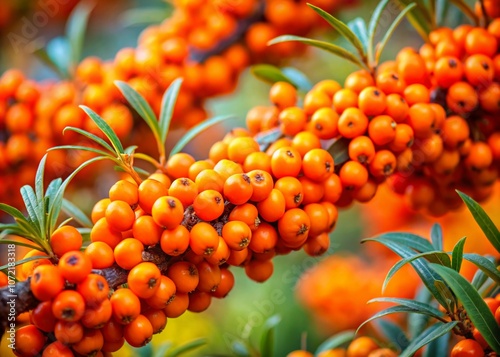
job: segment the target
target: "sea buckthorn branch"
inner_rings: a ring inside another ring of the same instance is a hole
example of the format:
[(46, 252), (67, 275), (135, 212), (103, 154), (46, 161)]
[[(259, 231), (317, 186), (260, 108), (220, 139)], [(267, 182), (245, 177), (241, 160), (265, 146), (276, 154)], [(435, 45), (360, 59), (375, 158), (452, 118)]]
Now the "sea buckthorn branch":
[(23, 281), (19, 281), (12, 285), (0, 289), (0, 336), (3, 336), (12, 324), (15, 326), (15, 319), (22, 313), (31, 310), (36, 307), (39, 302), (32, 293), (30, 287), (30, 279)]

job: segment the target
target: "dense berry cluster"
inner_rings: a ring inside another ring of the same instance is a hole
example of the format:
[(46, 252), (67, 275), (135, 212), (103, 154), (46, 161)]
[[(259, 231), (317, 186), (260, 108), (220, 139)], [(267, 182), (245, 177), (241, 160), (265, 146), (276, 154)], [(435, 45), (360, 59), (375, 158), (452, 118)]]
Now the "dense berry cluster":
[[(173, 126), (189, 128), (208, 117), (203, 104), (206, 99), (234, 90), (238, 76), (250, 63), (264, 59), (276, 61), (297, 53), (297, 45), (284, 45), (267, 48), (267, 41), (274, 37), (287, 31), (303, 35), (317, 27), (314, 11), (307, 6), (305, 1), (279, 0), (267, 1), (247, 0), (235, 2), (227, 1), (189, 1), (176, 1), (173, 15), (161, 24), (146, 28), (139, 38), (137, 48), (122, 48), (112, 60), (105, 61), (95, 57), (84, 58), (74, 69), (71, 80), (53, 81), (39, 83), (27, 78), (18, 70), (9, 70), (0, 77), (0, 151), (1, 201), (19, 205), (19, 197), (12, 194), (25, 184), (32, 182), (37, 163), (48, 147), (75, 142), (75, 136), (67, 133), (63, 135), (63, 129), (68, 126), (80, 128), (95, 134), (100, 134), (93, 122), (77, 107), (82, 104), (90, 107), (105, 119), (121, 139), (130, 142), (144, 141), (145, 131), (137, 128), (138, 123), (129, 107), (124, 104), (123, 97), (113, 83), (117, 80), (125, 81), (144, 96), (155, 112), (159, 112), (162, 94), (175, 78), (184, 77), (184, 83), (175, 107)], [(51, 153), (50, 175), (58, 176), (67, 175), (80, 163), (88, 159), (88, 155), (73, 154)], [(317, 1), (319, 5), (331, 12), (342, 5), (343, 1)], [(283, 9), (291, 18), (281, 16)]]

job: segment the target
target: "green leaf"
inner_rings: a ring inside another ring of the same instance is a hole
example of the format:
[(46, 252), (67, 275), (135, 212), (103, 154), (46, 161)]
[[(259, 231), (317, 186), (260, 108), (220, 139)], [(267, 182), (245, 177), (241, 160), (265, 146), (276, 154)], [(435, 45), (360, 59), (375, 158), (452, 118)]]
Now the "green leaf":
[(368, 42), (368, 32), (366, 22), (360, 17), (358, 17), (348, 22), (348, 26), (361, 42), (363, 46), (363, 50), (365, 51), (367, 50)]
[(449, 332), (435, 339), (428, 344), (423, 354), (423, 357), (447, 356), (449, 355), (449, 348), (451, 333)]
[(131, 87), (128, 83), (121, 81), (115, 81), (115, 84), (128, 102), (146, 123), (152, 132), (157, 142), (157, 143), (161, 143), (161, 137), (159, 123), (153, 110), (143, 96)]
[(60, 145), (62, 146), (58, 146), (51, 148), (49, 148), (48, 151), (61, 150), (79, 150), (91, 152), (95, 153), (99, 155), (104, 156), (115, 159), (115, 156), (109, 153), (99, 149), (94, 148), (89, 146), (71, 145)]
[(386, 291), (385, 290), (390, 280), (395, 274), (398, 271), (405, 265), (412, 262), (417, 259), (425, 258), (429, 261), (433, 262), (449, 267), (451, 266), (451, 262), (450, 258), (447, 253), (439, 251), (432, 251), (413, 255), (406, 258), (400, 261), (393, 265), (387, 274), (382, 287), (382, 291)]
[(443, 278), (457, 297), (464, 307), (470, 319), (489, 345), (495, 352), (500, 353), (500, 327), (496, 322), (494, 317), (487, 305), (477, 291), (467, 280), (454, 270), (435, 264), (431, 264), (432, 268)]
[(426, 311), (414, 309), (408, 306), (398, 305), (396, 306), (390, 307), (382, 310), (377, 313), (366, 320), (359, 326), (357, 331), (366, 324), (374, 320), (382, 317), (385, 316), (396, 313), (415, 313), (420, 314), (429, 315)]
[(336, 166), (341, 165), (349, 160), (348, 148), (350, 140), (345, 138), (341, 138), (335, 140), (328, 149), (329, 154), (330, 153), (334, 160), (334, 165)]
[(329, 43), (324, 41), (316, 40), (298, 36), (290, 35), (283, 35), (275, 38), (269, 41), (268, 45), (278, 44), (284, 42), (295, 41), (299, 42), (315, 47), (325, 50), (347, 60), (352, 63), (362, 68), (368, 69), (364, 63), (360, 61), (357, 57), (347, 50), (337, 45)]
[(259, 65), (254, 65), (250, 67), (251, 73), (257, 78), (263, 81), (268, 83), (273, 84), (277, 82), (286, 82), (292, 85), (297, 88), (297, 84), (292, 81), (289, 77), (285, 75), (281, 69), (273, 65), (265, 64), (257, 64)]
[[(429, 40), (428, 39), (428, 35), (432, 28), (430, 23), (431, 19), (427, 16), (427, 12), (419, 6), (413, 9), (409, 12), (407, 17), (412, 26), (425, 41)], [(411, 0), (397, 0), (398, 3), (403, 7), (407, 6), (408, 4), (414, 2)]]
[(192, 128), (187, 132), (178, 140), (176, 144), (171, 150), (169, 155), (170, 157), (179, 152), (190, 142), (198, 135), (205, 130), (210, 127), (214, 125), (223, 121), (231, 119), (235, 119), (235, 117), (231, 115), (226, 115), (222, 116), (217, 116), (209, 119), (198, 124)]
[(442, 25), (444, 22), (450, 3), (448, 0), (437, 0), (436, 7), (436, 24)]
[(374, 298), (368, 301), (368, 303), (379, 302), (386, 302), (398, 304), (419, 312), (419, 313), (424, 314), (437, 319), (441, 319), (444, 315), (440, 310), (427, 303), (411, 299), (400, 298), (382, 297)]
[[(57, 193), (57, 192), (62, 184), (62, 180), (61, 178), (57, 178), (50, 182), (45, 193), (45, 209), (47, 213), (48, 213)], [(45, 221), (48, 222), (48, 220)]]
[(146, 26), (159, 24), (165, 19), (170, 17), (171, 13), (172, 6), (163, 1), (164, 7), (152, 8), (136, 8), (124, 11), (120, 16), (120, 22), (121, 26), (125, 27), (138, 26)]
[(453, 249), (452, 256), (452, 267), (455, 271), (460, 272), (461, 267), (463, 258), (464, 247), (466, 239), (466, 237), (464, 237), (458, 241), (455, 245)]
[(115, 151), (117, 155), (122, 154), (124, 150), (122, 145), (119, 139), (116, 134), (106, 121), (100, 117), (100, 116), (87, 106), (81, 105), (80, 106), (91, 119), (109, 140)]
[(47, 66), (53, 70), (61, 79), (67, 79), (68, 77), (68, 73), (66, 73), (66, 69), (62, 68), (60, 68), (58, 63), (52, 59), (50, 55), (48, 53), (46, 48), (44, 46), (33, 51), (33, 54), (42, 62)]
[(37, 202), (38, 206), (43, 210), (40, 212), (44, 213), (44, 173), (47, 156), (47, 154), (45, 154), (42, 158), (38, 166), (35, 176), (35, 190)]
[(378, 64), (380, 60), (381, 55), (387, 44), (389, 40), (394, 33), (397, 27), (401, 22), (407, 14), (407, 13), (417, 6), (413, 3), (405, 7), (398, 15), (387, 30), (383, 38), (379, 43), (376, 50), (375, 57), (375, 63)]
[(410, 357), (414, 355), (419, 349), (428, 344), (434, 340), (446, 334), (452, 330), (458, 323), (458, 321), (452, 321), (454, 322), (442, 323), (437, 323), (429, 327), (425, 330), (418, 336), (414, 338), (410, 344), (398, 357)]
[(206, 344), (208, 339), (204, 338), (201, 338), (194, 340), (187, 343), (174, 349), (166, 355), (169, 357), (176, 357), (188, 352), (190, 352)]
[(470, 197), (464, 193), (457, 190), (457, 192), (465, 203), (467, 207), (473, 216), (475, 220), (485, 235), (498, 252), (500, 253), (500, 232), (491, 219), (480, 205)]
[(0, 239), (0, 244), (13, 244), (17, 246), (21, 246), (32, 249), (38, 250), (42, 252), (45, 252), (43, 248), (44, 247), (38, 246), (40, 245), (35, 245), (19, 241), (6, 239)]
[(471, 262), (474, 264), (489, 277), (493, 280), (500, 285), (500, 272), (495, 264), (489, 259), (478, 254), (470, 253), (462, 255), (466, 260)]
[(179, 78), (174, 80), (164, 94), (162, 102), (159, 120), (159, 127), (160, 139), (163, 146), (164, 146), (166, 142), (166, 138), (169, 130), (170, 124), (180, 88), (182, 84), (182, 79)]
[(283, 67), (282, 70), (283, 74), (285, 75), (293, 81), (298, 89), (304, 92), (307, 92), (309, 91), (314, 87), (309, 79), (304, 73), (293, 67)]
[(63, 130), (63, 134), (64, 134), (66, 130), (73, 131), (82, 135), (86, 137), (99, 145), (110, 152), (113, 153), (114, 151), (113, 147), (106, 142), (106, 141), (99, 137), (82, 129), (68, 126)]
[(399, 351), (404, 350), (409, 344), (408, 338), (403, 330), (395, 323), (389, 320), (383, 319), (379, 319), (381, 320), (376, 321), (377, 329), (385, 338), (395, 346), (397, 346)]
[(167, 351), (172, 347), (172, 343), (168, 341), (163, 343), (159, 346), (159, 347), (155, 352), (153, 356), (156, 357), (164, 357), (167, 355)]
[(21, 211), (14, 207), (6, 204), (4, 203), (0, 203), (0, 211), (2, 211), (6, 213), (11, 216), (17, 220), (25, 220), (26, 222), (26, 217), (23, 215)]
[(332, 336), (319, 345), (314, 354), (317, 357), (323, 352), (340, 347), (345, 344), (349, 343), (354, 339), (356, 334), (354, 330), (348, 330), (336, 334)]
[(477, 25), (479, 24), (479, 19), (477, 15), (475, 14), (474, 10), (470, 8), (468, 4), (465, 1), (461, 0), (450, 0), (450, 2), (460, 9), (462, 13), (463, 13), (468, 17)]
[(46, 51), (47, 55), (63, 75), (63, 78), (67, 78), (70, 76), (70, 72), (69, 68), (71, 59), (70, 60), (71, 45), (66, 37), (56, 37), (49, 41), (46, 46)]
[(26, 207), (31, 224), (35, 227), (40, 236), (42, 236), (42, 225), (41, 223), (44, 217), (40, 215), (40, 212), (38, 208), (36, 196), (34, 191), (32, 187), (28, 185), (24, 185), (20, 190), (23, 201)]
[(431, 229), (431, 240), (433, 247), (434, 245), (435, 250), (443, 250), (443, 234), (441, 225), (437, 223), (434, 223)]
[(63, 203), (62, 210), (69, 216), (76, 220), (81, 226), (89, 228), (92, 228), (93, 226), (92, 222), (88, 216), (77, 206), (70, 201), (66, 199), (63, 199)]
[(262, 335), (260, 341), (260, 352), (262, 356), (273, 356), (274, 354), (275, 334), (275, 330), (276, 326), (280, 323), (281, 319), (280, 315), (273, 315), (265, 321), (263, 330)]
[(440, 304), (444, 307), (446, 311), (450, 312), (455, 311), (457, 304), (456, 298), (445, 282), (441, 280), (435, 280), (434, 283), (435, 288), (436, 288), (440, 295), (441, 299)]
[(89, 16), (95, 5), (93, 1), (80, 1), (71, 13), (66, 26), (66, 36), (70, 44), (71, 63), (74, 67), (81, 60), (83, 48), (84, 38)]
[(13, 263), (10, 263), (0, 266), (0, 270), (3, 270), (8, 268), (12, 266), (12, 264), (14, 264), (14, 266), (18, 266), (28, 262), (43, 259), (48, 259), (47, 255), (41, 255), (37, 256), (33, 256), (26, 258), (18, 260), (17, 260)]
[(478, 269), (474, 275), (471, 283), (476, 290), (478, 290), (485, 284), (488, 279), (488, 277), (482, 270)]
[[(413, 338), (423, 332), (427, 325), (430, 317), (427, 315), (416, 314), (410, 313), (407, 320), (408, 322), (408, 330), (411, 337)], [(415, 296), (414, 301), (415, 301), (429, 305), (431, 304), (432, 296), (429, 290), (424, 286), (420, 286)]]
[(367, 49), (368, 55), (368, 59), (372, 64), (374, 59), (373, 52), (375, 48), (375, 41), (376, 29), (381, 17), (383, 11), (389, 2), (389, 0), (381, 0), (378, 4), (372, 14), (368, 26), (368, 42)]
[(344, 23), (327, 12), (313, 5), (308, 3), (307, 5), (313, 9), (316, 12), (325, 20), (343, 37), (356, 48), (361, 57), (365, 56), (363, 44), (353, 31)]
[[(388, 233), (375, 238), (367, 239), (370, 240), (377, 241), (383, 244), (404, 259), (415, 256), (415, 252), (410, 248), (420, 247), (425, 248), (430, 246), (431, 250), (433, 249), (432, 245), (426, 240), (427, 246), (423, 243), (424, 239), (417, 236), (415, 237), (415, 241), (408, 241), (410, 237), (414, 236), (410, 234)], [(443, 295), (444, 294), (435, 287), (435, 282), (440, 279), (439, 275), (429, 267), (427, 261), (419, 259), (410, 262), (426, 287), (430, 290), (431, 293), (442, 306), (447, 306), (448, 303)], [(364, 239), (363, 242), (368, 240)], [(418, 241), (419, 239), (423, 241)]]
[(362, 241), (381, 241), (379, 240), (389, 241), (402, 246), (405, 246), (418, 252), (419, 253), (434, 251), (435, 249), (431, 243), (426, 239), (420, 236), (411, 233), (401, 232), (389, 232), (377, 236), (373, 238), (365, 239)]
[(276, 141), (283, 137), (284, 137), (283, 133), (279, 127), (274, 127), (276, 128), (269, 129), (265, 131), (260, 132), (255, 135), (254, 138), (259, 144), (260, 150), (264, 152), (265, 151)]
[(47, 222), (47, 236), (51, 236), (57, 226), (57, 220), (63, 205), (63, 198), (64, 192), (66, 188), (73, 178), (83, 169), (89, 165), (98, 161), (104, 160), (108, 158), (102, 157), (99, 156), (88, 160), (78, 166), (61, 184), (57, 186), (57, 192), (51, 192), (51, 199), (49, 203)]

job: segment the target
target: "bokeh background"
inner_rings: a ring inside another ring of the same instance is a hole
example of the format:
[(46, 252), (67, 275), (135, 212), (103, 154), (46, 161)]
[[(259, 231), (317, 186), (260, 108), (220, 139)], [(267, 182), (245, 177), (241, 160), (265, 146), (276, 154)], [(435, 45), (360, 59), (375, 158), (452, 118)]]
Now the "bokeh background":
[[(250, 281), (241, 269), (233, 269), (237, 281), (232, 292), (224, 300), (214, 300), (209, 310), (201, 314), (186, 313), (179, 318), (169, 320), (166, 330), (154, 339), (152, 345), (140, 351), (128, 347), (116, 355), (121, 356), (149, 355), (163, 343), (168, 342), (178, 345), (200, 337), (208, 337), (208, 346), (192, 354), (212, 353), (230, 355), (230, 345), (236, 340), (249, 340), (257, 345), (266, 319), (278, 313), (282, 319), (276, 334), (276, 357), (299, 348), (305, 339), (311, 352), (326, 338), (337, 331), (354, 328), (381, 306), (366, 305), (369, 299), (381, 295), (382, 280), (396, 258), (375, 243), (360, 244), (361, 239), (387, 231), (412, 231), (427, 237), (433, 222), (440, 222), (444, 228), (445, 249), (450, 250), (461, 237), (467, 236), (466, 250), (483, 254), (493, 252), (492, 248), (476, 226), (468, 212), (462, 209), (437, 219), (424, 216), (408, 210), (401, 199), (382, 186), (375, 200), (366, 205), (355, 205), (341, 211), (337, 227), (331, 235), (331, 247), (324, 256), (317, 258), (308, 257), (303, 251), (275, 258), (275, 273), (267, 282), (260, 284)], [(157, 23), (170, 14), (171, 4), (158, 0), (108, 0), (99, 2), (91, 15), (83, 55), (111, 59), (119, 49), (135, 45), (139, 35), (148, 23)], [(19, 68), (29, 77), (39, 80), (55, 79), (55, 74), (26, 50), (19, 50), (13, 43), (12, 35), (22, 31), (23, 21), (32, 18), (43, 4), (43, 0), (0, 0), (0, 73), (9, 68)], [(211, 143), (221, 139), (230, 128), (244, 125), (245, 113), (255, 105), (267, 104), (268, 84), (261, 82), (247, 70), (241, 76), (236, 92), (208, 101), (208, 109), (212, 115), (235, 114), (235, 119), (210, 129), (188, 146), (187, 150), (198, 158), (204, 158)], [(310, 50), (283, 64), (296, 67), (307, 75), (313, 83), (328, 78), (342, 82), (354, 67), (342, 60), (316, 50)], [(36, 36), (40, 44), (63, 33), (66, 19), (77, 0), (61, 0), (59, 9), (47, 25), (39, 28)], [(102, 180), (98, 180), (100, 186), (71, 191), (72, 199), (89, 212), (92, 204), (105, 195), (112, 182), (109, 172), (102, 172)], [(404, 46), (418, 46), (423, 42), (407, 22), (402, 22), (383, 58), (392, 58)], [(411, 297), (419, 284), (411, 269), (403, 269), (390, 284), (386, 295)], [(349, 20), (359, 16), (368, 19), (377, 2), (364, 0), (338, 14), (341, 19)], [(500, 188), (496, 187), (495, 194), (483, 205), (496, 223), (500, 225)], [(344, 45), (332, 32), (318, 35)], [(462, 20), (456, 13), (447, 20), (451, 26)], [(178, 131), (171, 134), (171, 145), (184, 132)], [(464, 273), (470, 277), (473, 273), (472, 267), (464, 265)], [(0, 355), (10, 355), (3, 345)]]

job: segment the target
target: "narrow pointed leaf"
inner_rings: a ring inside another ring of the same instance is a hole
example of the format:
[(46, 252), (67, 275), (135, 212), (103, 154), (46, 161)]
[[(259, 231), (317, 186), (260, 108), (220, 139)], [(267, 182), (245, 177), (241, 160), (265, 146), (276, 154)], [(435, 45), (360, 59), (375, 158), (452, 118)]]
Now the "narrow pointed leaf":
[(470, 319), (489, 345), (495, 352), (500, 353), (500, 327), (496, 322), (492, 313), (487, 305), (479, 294), (469, 282), (457, 272), (449, 268), (434, 264), (431, 264), (432, 268), (443, 278), (457, 297), (464, 307)]
[(498, 252), (500, 253), (500, 232), (496, 226), (491, 219), (480, 205), (470, 197), (464, 193), (457, 190), (457, 192), (465, 203), (467, 207), (473, 216), (475, 220), (482, 230), (485, 235)]
[(362, 68), (366, 68), (365, 64), (358, 59), (357, 57), (347, 50), (337, 45), (333, 44), (323, 41), (306, 38), (298, 36), (290, 35), (283, 35), (275, 38), (268, 42), (268, 45), (278, 44), (279, 43), (293, 41), (299, 42), (315, 47), (325, 50), (338, 56)]
[(474, 10), (470, 8), (468, 4), (465, 1), (461, 0), (450, 0), (450, 2), (460, 9), (461, 12), (463, 13), (472, 20), (475, 24), (479, 24), (479, 19), (477, 15), (475, 14)]
[(117, 155), (123, 153), (123, 147), (119, 139), (116, 134), (106, 121), (100, 117), (100, 116), (87, 106), (82, 105), (80, 106), (91, 119), (98, 127), (109, 140), (115, 151)]
[(304, 92), (307, 92), (311, 90), (313, 86), (311, 82), (307, 76), (304, 73), (293, 67), (284, 67), (283, 69), (282, 67), (282, 72), (295, 83), (296, 87), (300, 90)]
[(463, 258), (464, 247), (466, 239), (466, 237), (464, 237), (458, 241), (455, 245), (453, 249), (452, 256), (452, 267), (455, 271), (460, 272), (461, 267)]
[(342, 138), (335, 140), (335, 141), (328, 149), (328, 151), (334, 160), (334, 164), (335, 166), (340, 165), (348, 161), (349, 159), (348, 149), (350, 140), (346, 138)]
[(410, 307), (408, 306), (398, 305), (396, 306), (390, 307), (380, 311), (366, 320), (359, 326), (357, 331), (366, 324), (374, 320), (382, 317), (385, 316), (396, 313), (415, 313), (427, 315), (429, 314), (425, 311), (418, 310)]
[[(409, 313), (407, 321), (408, 329), (411, 338), (415, 337), (422, 333), (428, 324), (430, 316), (426, 315)], [(432, 296), (429, 290), (424, 285), (419, 287), (414, 300), (415, 301), (426, 304), (426, 305), (430, 305), (432, 300)]]
[(157, 141), (160, 142), (161, 138), (160, 129), (158, 121), (154, 112), (151, 107), (141, 94), (134, 90), (128, 83), (121, 81), (115, 81), (115, 84), (124, 96), (128, 102), (148, 125)]
[(70, 55), (71, 51), (71, 45), (67, 38), (60, 36), (54, 38), (47, 43), (46, 48), (46, 52), (48, 56), (51, 60), (59, 69), (64, 75), (64, 78), (68, 78), (70, 75), (70, 65), (71, 59)]
[(14, 218), (21, 220), (26, 220), (26, 218), (22, 213), (21, 211), (14, 207), (6, 204), (4, 203), (0, 203), (0, 211), (2, 211), (6, 213)]
[[(18, 266), (28, 262), (43, 259), (47, 259), (47, 255), (36, 255), (38, 256), (33, 256), (26, 258), (18, 260), (17, 259), (14, 263), (14, 266)], [(10, 263), (0, 266), (0, 270), (3, 270), (8, 268), (12, 266), (12, 263)]]
[[(428, 35), (432, 28), (431, 25), (431, 20), (427, 14), (427, 11), (420, 6), (413, 9), (408, 13), (407, 17), (412, 26), (425, 41), (429, 40), (428, 39)], [(413, 1), (405, 0), (396, 0), (402, 7), (406, 6)]]
[(369, 61), (372, 62), (374, 59), (373, 54), (375, 43), (376, 29), (382, 15), (383, 11), (389, 2), (389, 0), (383, 0), (378, 3), (371, 16), (370, 20), (368, 24), (368, 43), (367, 48)]
[(275, 332), (276, 326), (280, 323), (281, 319), (280, 315), (274, 315), (266, 320), (262, 334), (260, 342), (260, 351), (262, 356), (274, 356)]
[(175, 146), (171, 149), (170, 153), (170, 157), (175, 154), (180, 152), (188, 143), (192, 141), (195, 137), (208, 128), (214, 125), (223, 121), (231, 119), (235, 119), (235, 117), (231, 115), (226, 115), (224, 116), (217, 116), (202, 122), (198, 124), (192, 128), (182, 137), (178, 140)]
[(488, 279), (488, 276), (480, 269), (478, 269), (474, 275), (472, 280), (471, 283), (473, 287), (477, 290), (479, 290), (485, 283)]
[(71, 47), (71, 62), (74, 66), (81, 60), (84, 40), (86, 30), (89, 16), (94, 7), (94, 2), (90, 1), (81, 1), (73, 10), (68, 20), (66, 28), (66, 37), (67, 37)]
[(437, 223), (434, 223), (431, 229), (431, 240), (432, 244), (436, 250), (443, 250), (443, 234), (441, 225)]
[(398, 15), (394, 20), (390, 26), (382, 39), (377, 46), (375, 57), (375, 63), (379, 63), (381, 55), (389, 41), (391, 37), (394, 33), (397, 27), (405, 17), (409, 11), (416, 7), (416, 3), (412, 3), (405, 7)]
[(39, 234), (42, 235), (41, 226), (41, 221), (44, 217), (40, 215), (37, 204), (36, 197), (32, 187), (28, 185), (22, 186), (20, 191), (30, 220), (32, 224), (36, 227)]
[(41, 246), (27, 243), (19, 241), (13, 240), (4, 239), (0, 239), (0, 244), (13, 244), (17, 246), (20, 246), (32, 249), (38, 250), (42, 252), (45, 252), (43, 248)]
[(67, 126), (63, 131), (63, 135), (64, 134), (66, 130), (73, 131), (82, 135), (86, 137), (99, 145), (110, 152), (114, 152), (113, 147), (106, 142), (106, 141), (99, 137), (93, 134), (79, 128)]
[(48, 53), (46, 47), (42, 47), (33, 51), (33, 54), (42, 62), (47, 66), (53, 70), (61, 79), (66, 79), (69, 77), (67, 71), (66, 73), (66, 69), (60, 68), (58, 63), (51, 58)]
[(395, 346), (397, 346), (399, 351), (404, 350), (410, 343), (404, 331), (398, 325), (391, 321), (386, 319), (381, 319), (376, 321), (377, 329), (385, 338)]
[[(59, 188), (62, 184), (62, 180), (61, 178), (57, 178), (49, 183), (45, 195), (45, 209), (47, 213), (50, 211), (50, 208), (57, 192)], [(46, 222), (48, 222), (48, 220), (46, 217)]]
[(63, 199), (63, 204), (62, 209), (65, 213), (76, 221), (83, 227), (92, 228), (93, 226), (92, 222), (88, 216), (77, 206), (70, 201), (66, 199)]
[(95, 153), (102, 156), (106, 156), (111, 158), (115, 158), (115, 156), (109, 153), (99, 149), (93, 148), (95, 147), (76, 145), (60, 145), (62, 146), (57, 146), (49, 149), (49, 151), (60, 150), (79, 150), (91, 152)]
[(61, 211), (63, 203), (63, 198), (64, 192), (67, 186), (76, 175), (83, 169), (89, 165), (98, 161), (104, 160), (108, 158), (105, 157), (96, 157), (86, 161), (74, 170), (71, 175), (67, 177), (57, 189), (57, 190), (53, 195), (52, 200), (49, 204), (48, 214), (47, 221), (47, 230), (48, 232), (47, 236), (51, 236), (53, 232), (57, 226), (57, 220)]
[(46, 153), (42, 158), (38, 166), (35, 176), (35, 189), (36, 197), (39, 208), (41, 208), (43, 214), (44, 202), (44, 175), (45, 165), (47, 157)]
[(190, 352), (206, 344), (208, 339), (204, 338), (200, 338), (195, 340), (194, 340), (172, 350), (172, 351), (167, 353), (167, 357), (175, 357), (180, 356), (185, 353)]
[(420, 253), (434, 251), (435, 249), (431, 243), (426, 239), (420, 236), (411, 233), (399, 232), (389, 232), (377, 236), (373, 238), (365, 239), (362, 241), (378, 241), (382, 239), (385, 241), (390, 241), (396, 244), (410, 248)]
[(434, 318), (439, 319), (444, 316), (442, 312), (438, 309), (427, 303), (418, 301), (411, 299), (400, 298), (382, 297), (378, 297), (380, 298), (375, 298), (368, 301), (368, 303), (381, 302), (385, 302), (398, 304), (407, 308), (420, 311), (422, 313)]
[(178, 78), (173, 81), (163, 96), (161, 108), (159, 121), (159, 125), (160, 139), (162, 144), (165, 145), (167, 136), (169, 129), (171, 120), (173, 116), (173, 112), (182, 83), (182, 79)]
[(424, 352), (422, 357), (449, 356), (449, 348), (450, 342), (451, 332), (447, 332), (449, 333), (444, 334), (438, 338), (430, 342)]
[(363, 46), (363, 50), (365, 51), (367, 50), (368, 42), (368, 32), (367, 28), (366, 23), (361, 17), (357, 17), (349, 22), (347, 25), (361, 42)]
[(253, 65), (250, 69), (252, 74), (257, 78), (261, 80), (270, 84), (273, 84), (277, 82), (286, 82), (292, 85), (297, 88), (297, 84), (293, 81), (279, 68), (273, 65), (267, 64), (259, 64)]
[(364, 56), (364, 47), (361, 41), (351, 29), (344, 23), (327, 12), (311, 4), (307, 5), (316, 12), (333, 27), (336, 31), (356, 48), (361, 56)]
[(124, 11), (120, 16), (120, 25), (124, 27), (139, 26), (137, 25), (143, 26), (156, 25), (160, 23), (167, 18), (169, 18), (172, 11), (170, 7), (167, 8), (168, 4), (166, 2), (162, 2), (164, 6), (156, 8), (151, 7), (145, 8), (135, 8), (128, 10)]
[[(441, 305), (445, 306), (449, 305), (441, 292), (436, 288), (435, 284), (436, 280), (440, 281), (440, 276), (433, 270), (429, 266), (428, 262), (420, 259), (410, 262), (426, 287), (429, 289), (431, 293)], [(383, 235), (369, 240), (377, 241), (383, 244), (404, 259), (415, 256), (415, 252), (407, 246), (400, 243), (412, 236), (410, 235), (388, 234)], [(432, 245), (427, 241), (432, 250)], [(412, 242), (418, 245), (422, 243)], [(411, 245), (411, 242), (407, 243)]]
[(384, 291), (388, 284), (390, 280), (395, 274), (398, 271), (405, 265), (412, 262), (417, 259), (424, 258), (431, 262), (437, 263), (445, 266), (450, 267), (451, 263), (450, 257), (446, 253), (439, 251), (432, 251), (413, 255), (406, 258), (400, 261), (393, 265), (387, 274), (385, 279), (383, 283), (382, 291)]
[(457, 321), (446, 323), (437, 323), (433, 325), (428, 328), (413, 340), (410, 344), (398, 357), (410, 357), (414, 355), (419, 349), (440, 337), (446, 334), (452, 330), (458, 323)]
[(167, 342), (161, 344), (157, 350), (155, 352), (153, 356), (156, 357), (164, 357), (167, 355), (167, 351), (172, 347), (172, 343), (167, 341)]
[(478, 254), (471, 253), (467, 253), (463, 255), (464, 259), (473, 263), (474, 264), (489, 277), (493, 280), (500, 285), (500, 272), (495, 264), (489, 259)]
[(323, 352), (340, 347), (350, 342), (354, 339), (356, 334), (354, 330), (347, 330), (349, 331), (344, 331), (336, 334), (332, 336), (319, 345), (315, 352), (315, 357), (319, 357), (319, 355)]

